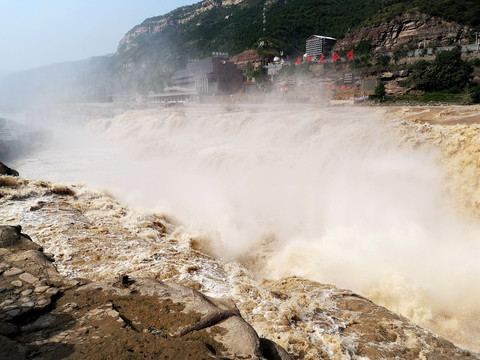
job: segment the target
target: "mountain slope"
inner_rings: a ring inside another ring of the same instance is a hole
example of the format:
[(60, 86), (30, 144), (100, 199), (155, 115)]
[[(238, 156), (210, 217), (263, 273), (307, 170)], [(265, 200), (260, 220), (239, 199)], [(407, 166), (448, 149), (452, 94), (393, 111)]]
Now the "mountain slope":
[[(273, 57), (281, 51), (287, 56), (294, 57), (304, 53), (306, 39), (314, 33), (342, 39), (356, 29), (374, 25), (384, 24), (406, 13), (421, 13), (472, 27), (480, 26), (480, 0), (440, 0), (433, 2), (429, 0), (205, 0), (194, 5), (181, 7), (165, 15), (149, 18), (129, 31), (120, 42), (116, 53), (111, 57), (106, 57), (93, 61), (54, 65), (30, 72), (11, 75), (0, 87), (3, 102), (21, 101), (52, 93), (50, 97), (77, 101), (84, 99), (98, 100), (107, 99), (109, 95), (130, 95), (161, 91), (175, 70), (182, 68), (191, 60), (202, 59), (217, 51), (226, 52), (233, 56), (247, 49), (254, 49)], [(475, 39), (475, 31), (468, 29), (468, 37)], [(347, 40), (345, 46), (355, 45), (355, 39)], [(412, 44), (417, 39), (408, 39)]]
[(45, 103), (71, 101), (81, 102), (86, 101), (105, 101), (112, 92), (111, 85), (112, 73), (110, 69), (112, 57), (108, 56), (94, 57), (80, 61), (57, 63), (21, 72), (11, 73), (0, 79), (0, 108), (9, 110), (39, 103)]
[(366, 21), (366, 24), (376, 23), (377, 24), (390, 21), (396, 17), (404, 14), (418, 12), (440, 18), (450, 22), (454, 22), (474, 28), (480, 27), (480, 3), (476, 0), (437, 0), (433, 1), (429, 0), (390, 0), (388, 5), (384, 6), (376, 15)]
[[(342, 39), (350, 31), (369, 24), (389, 21), (400, 14), (419, 12), (456, 22), (474, 27), (480, 23), (480, 3), (476, 0), (440, 0), (434, 3), (429, 0), (234, 0), (204, 0), (203, 2), (177, 9), (165, 15), (148, 19), (128, 32), (119, 44), (118, 50), (113, 59), (114, 72), (118, 74), (115, 88), (119, 91), (123, 89), (144, 92), (150, 90), (159, 90), (176, 69), (183, 67), (189, 60), (207, 57), (214, 51), (228, 52), (232, 56), (250, 48), (257, 48), (264, 43), (268, 54), (273, 55), (282, 50), (286, 55), (296, 56), (304, 52), (306, 39), (314, 33)], [(264, 27), (263, 20), (264, 11), (266, 22)]]
[[(116, 87), (121, 88), (144, 90), (161, 88), (163, 84), (176, 68), (183, 67), (191, 59), (205, 58), (215, 51), (227, 52), (232, 56), (249, 48), (257, 47), (259, 41), (266, 39), (273, 51), (282, 50), (287, 54), (295, 55), (304, 51), (305, 39), (313, 33), (319, 33), (330, 36), (341, 37), (350, 29), (361, 23), (366, 17), (371, 16), (383, 5), (382, 0), (370, 0), (366, 1), (350, 0), (321, 1), (317, 0), (274, 0), (266, 2), (262, 0), (222, 1), (205, 0), (201, 3), (181, 8), (163, 16), (148, 19), (128, 32), (120, 44), (113, 60), (115, 69), (120, 74)], [(263, 32), (263, 13), (264, 5), (266, 19), (265, 32)], [(143, 75), (146, 71), (151, 75), (147, 80)]]

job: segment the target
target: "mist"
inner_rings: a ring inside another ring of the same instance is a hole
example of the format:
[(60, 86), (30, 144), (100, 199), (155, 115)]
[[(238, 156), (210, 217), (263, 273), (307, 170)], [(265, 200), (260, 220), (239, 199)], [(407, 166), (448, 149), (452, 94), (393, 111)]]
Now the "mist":
[(480, 270), (473, 255), (478, 248), (478, 226), (460, 217), (445, 187), (445, 174), (438, 164), (439, 152), (431, 147), (414, 150), (396, 140), (393, 128), (386, 123), (383, 112), (352, 108), (324, 108), (308, 105), (278, 105), (204, 106), (126, 112), (113, 118), (98, 119), (89, 123), (89, 130), (77, 126), (72, 133), (68, 127), (56, 128), (60, 140), (49, 150), (24, 160), (19, 165), (21, 172), (28, 177), (90, 184), (107, 188), (133, 207), (166, 214), (175, 219), (194, 237), (202, 239), (204, 250), (219, 258), (252, 262), (259, 276), (271, 278), (297, 275), (362, 292), (374, 284), (389, 278), (396, 278), (427, 290), (447, 304), (463, 296), (458, 290), (477, 291), (475, 286)]

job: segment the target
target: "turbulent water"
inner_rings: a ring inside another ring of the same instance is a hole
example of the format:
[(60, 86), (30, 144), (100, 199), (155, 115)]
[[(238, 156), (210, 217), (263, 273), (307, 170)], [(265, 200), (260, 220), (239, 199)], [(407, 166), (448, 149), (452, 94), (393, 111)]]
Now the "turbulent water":
[[(238, 261), (251, 270), (257, 279), (273, 279), (295, 275), (359, 292), (460, 344), (480, 350), (480, 306), (478, 302), (480, 277), (480, 225), (474, 216), (466, 217), (459, 204), (460, 192), (452, 184), (457, 172), (447, 160), (448, 152), (426, 136), (422, 126), (404, 122), (397, 116), (388, 116), (384, 110), (365, 108), (325, 108), (315, 105), (258, 104), (254, 106), (240, 105), (206, 105), (128, 111), (113, 118), (93, 119), (87, 124), (73, 124), (66, 118), (51, 123), (54, 141), (43, 151), (20, 160), (14, 165), (24, 178), (83, 184), (107, 189), (129, 207), (144, 212), (162, 214), (181, 226), (181, 233), (196, 239), (201, 250), (224, 262)], [(104, 266), (112, 276), (123, 269), (121, 263), (116, 267)], [(445, 133), (443, 143), (453, 135)]]

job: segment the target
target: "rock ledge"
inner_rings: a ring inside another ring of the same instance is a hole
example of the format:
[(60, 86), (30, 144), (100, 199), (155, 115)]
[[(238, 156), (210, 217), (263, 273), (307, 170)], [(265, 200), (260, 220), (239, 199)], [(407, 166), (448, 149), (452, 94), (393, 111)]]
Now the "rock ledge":
[(210, 298), (191, 288), (172, 282), (162, 282), (148, 278), (129, 279), (125, 276), (111, 282), (90, 282), (86, 280), (66, 278), (58, 273), (53, 263), (27, 235), (21, 233), (21, 227), (0, 226), (0, 358), (17, 359), (39, 358), (44, 359), (86, 359), (90, 358), (139, 359), (149, 358), (176, 359), (236, 359), (287, 360), (291, 358), (285, 350), (270, 340), (260, 338), (253, 328), (243, 319), (235, 305), (230, 301)]

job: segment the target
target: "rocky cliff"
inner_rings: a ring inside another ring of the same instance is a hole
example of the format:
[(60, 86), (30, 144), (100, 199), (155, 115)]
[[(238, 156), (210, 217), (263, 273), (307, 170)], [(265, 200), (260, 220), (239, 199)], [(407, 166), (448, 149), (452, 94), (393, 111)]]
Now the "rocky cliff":
[(138, 46), (137, 39), (140, 37), (148, 37), (158, 33), (170, 25), (174, 26), (178, 24), (183, 24), (206, 12), (210, 11), (215, 8), (241, 4), (247, 0), (205, 0), (195, 5), (181, 7), (168, 14), (161, 16), (149, 18), (129, 31), (120, 42), (117, 51), (116, 55), (119, 55), (132, 49), (132, 47)]
[(358, 46), (361, 41), (369, 40), (373, 51), (379, 53), (390, 52), (401, 48), (406, 45), (411, 45), (414, 49), (422, 47), (446, 46), (458, 44), (466, 44), (471, 42), (470, 35), (472, 35), (472, 30), (467, 26), (456, 23), (446, 21), (442, 19), (419, 13), (413, 14), (406, 14), (389, 22), (361, 28), (357, 29), (346, 34), (344, 38), (338, 41), (336, 45), (336, 49), (350, 49)]

